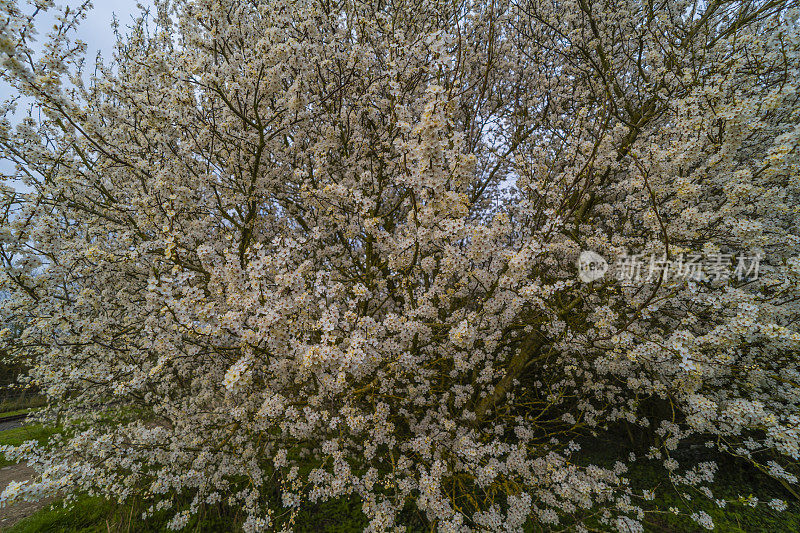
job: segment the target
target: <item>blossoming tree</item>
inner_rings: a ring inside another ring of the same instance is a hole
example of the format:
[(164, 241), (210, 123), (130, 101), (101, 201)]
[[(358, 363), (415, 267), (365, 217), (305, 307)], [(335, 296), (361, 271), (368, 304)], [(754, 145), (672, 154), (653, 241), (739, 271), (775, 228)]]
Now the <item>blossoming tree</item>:
[[(742, 457), (796, 494), (800, 437), (800, 200), (800, 27), (796, 2), (773, 0), (561, 0), (557, 1), (159, 0), (120, 37), (112, 58), (87, 67), (83, 44), (70, 37), (86, 10), (62, 10), (52, 31), (37, 40), (37, 16), (54, 2), (1, 0), (0, 61), (14, 95), (2, 108), (0, 155), (15, 168), (4, 184), (0, 252), (3, 319), (27, 326), (8, 352), (36, 361), (27, 379), (50, 399), (42, 418), (62, 424), (65, 432), (44, 448), (30, 444), (4, 451), (36, 466), (38, 479), (5, 490), (6, 501), (76, 488), (151, 502), (150, 512), (173, 508), (176, 530), (206, 506), (221, 503), (242, 509), (247, 531), (289, 527), (299, 505), (350, 495), (360, 500), (372, 532), (403, 526), (403, 510), (416, 509), (437, 531), (520, 530), (525, 522), (579, 524), (589, 519), (623, 531), (639, 531), (647, 497), (626, 483), (624, 460), (609, 470), (581, 461), (581, 446), (620, 428), (647, 441), (646, 454), (664, 461), (666, 480), (710, 496), (715, 463), (679, 463), (672, 452), (697, 439), (715, 453)], [(655, 276), (631, 284), (609, 275), (586, 284), (578, 279), (576, 259), (586, 249), (609, 258), (632, 252), (669, 260), (689, 254), (759, 254), (761, 270), (752, 278)], [(694, 520), (713, 528), (704, 512)]]

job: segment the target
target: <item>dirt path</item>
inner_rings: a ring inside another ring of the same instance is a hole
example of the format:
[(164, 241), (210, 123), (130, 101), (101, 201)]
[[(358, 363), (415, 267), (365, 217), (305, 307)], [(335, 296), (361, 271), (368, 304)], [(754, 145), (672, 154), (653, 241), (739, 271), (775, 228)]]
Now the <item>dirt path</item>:
[(12, 429), (23, 426), (24, 420), (12, 420), (14, 421), (0, 422), (0, 431), (4, 431), (10, 429)]
[[(40, 509), (51, 503), (53, 499), (46, 499), (33, 503), (17, 503), (0, 509), (0, 530), (4, 529), (11, 526), (20, 520), (33, 514)], [(2, 492), (11, 481), (21, 481), (32, 478), (34, 474), (34, 470), (24, 464), (16, 464), (0, 468), (0, 492)]]

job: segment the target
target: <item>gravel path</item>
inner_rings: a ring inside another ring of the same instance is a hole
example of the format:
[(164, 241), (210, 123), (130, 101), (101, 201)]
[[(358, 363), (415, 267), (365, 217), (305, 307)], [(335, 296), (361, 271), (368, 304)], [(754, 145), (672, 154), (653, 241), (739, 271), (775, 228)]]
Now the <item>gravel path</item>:
[[(32, 503), (22, 502), (5, 507), (0, 508), (0, 531), (11, 526), (20, 520), (33, 514), (40, 509), (52, 503), (53, 499), (46, 499)], [(11, 481), (22, 481), (33, 478), (34, 474), (33, 470), (25, 464), (14, 464), (0, 468), (0, 493), (4, 490)], [(25, 419), (21, 419), (3, 422), (0, 422), (0, 431), (18, 428), (25, 424)]]
[[(46, 499), (32, 503), (23, 502), (14, 504), (0, 509), (0, 530), (4, 529), (11, 526), (20, 520), (33, 514), (40, 509), (50, 504), (54, 500), (50, 499)], [(21, 481), (32, 478), (34, 474), (34, 470), (24, 464), (16, 464), (0, 468), (0, 493), (12, 481)]]
[(24, 424), (25, 420), (16, 420), (4, 422), (0, 422), (0, 431), (3, 431), (20, 427)]

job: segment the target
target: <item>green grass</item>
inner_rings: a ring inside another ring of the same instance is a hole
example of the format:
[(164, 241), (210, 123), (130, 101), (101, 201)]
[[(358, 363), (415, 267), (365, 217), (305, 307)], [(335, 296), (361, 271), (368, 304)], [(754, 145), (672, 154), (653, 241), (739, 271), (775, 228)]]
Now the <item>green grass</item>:
[[(38, 424), (31, 424), (0, 432), (0, 445), (5, 445), (18, 446), (27, 441), (34, 440), (42, 444), (51, 436), (57, 432), (58, 428), (48, 427)], [(0, 467), (7, 466), (15, 463), (0, 455)]]
[(4, 412), (0, 412), (0, 417), (5, 417), (17, 415), (21, 414), (25, 414), (29, 413), (35, 409), (33, 408), (25, 408), (23, 409), (19, 409), (14, 411)]
[(31, 396), (25, 396), (12, 400), (6, 400), (0, 401), (0, 416), (9, 416), (13, 414), (18, 414), (24, 412), (28, 412), (29, 410), (44, 406), (46, 403), (46, 399), (42, 396), (35, 395)]
[[(4, 531), (8, 533), (125, 533), (129, 532), (152, 533), (166, 531), (166, 523), (172, 516), (171, 512), (162, 512), (147, 520), (141, 520), (141, 509), (131, 504), (120, 505), (98, 497), (83, 496), (67, 507), (60, 501), (19, 522)], [(342, 499), (315, 506), (304, 506), (296, 516), (294, 532), (357, 533), (366, 528), (366, 520), (360, 509), (360, 503), (349, 499)], [(230, 532), (241, 531), (241, 518), (217, 512), (207, 512), (204, 516), (194, 517), (184, 531), (199, 531)]]
[[(79, 498), (73, 505), (65, 509), (60, 502), (31, 516), (5, 531), (12, 533), (61, 533), (140, 532), (145, 533), (163, 531), (172, 513), (163, 513), (145, 521), (141, 520), (140, 510), (129, 505), (119, 505), (100, 498), (84, 496)], [(767, 509), (762, 505), (754, 509), (740, 503), (728, 505), (724, 510), (704, 498), (693, 497), (689, 505), (693, 511), (702, 510), (708, 513), (714, 521), (717, 531), (728, 533), (776, 532), (800, 531), (800, 510), (790, 502), (790, 510), (780, 513)], [(356, 498), (345, 498), (318, 505), (304, 505), (294, 519), (295, 532), (355, 533), (363, 530), (367, 523)], [(669, 533), (704, 531), (686, 515), (687, 505), (672, 489), (659, 493), (657, 505), (652, 505), (645, 522), (645, 530), (651, 532)], [(193, 519), (186, 531), (240, 531), (241, 521), (230, 516), (208, 513), (205, 517)], [(661, 480), (658, 469), (644, 466), (632, 469), (630, 476), (633, 484), (645, 486), (651, 482)], [(726, 479), (715, 484), (715, 492), (732, 494), (737, 491), (726, 490), (724, 484), (732, 479)], [(672, 506), (680, 507), (682, 514), (678, 517), (667, 510)], [(532, 525), (529, 531), (541, 531), (540, 527)], [(754, 488), (745, 484), (742, 493)], [(743, 481), (738, 474), (733, 473), (733, 478)], [(664, 512), (656, 512), (657, 507)]]
[[(639, 495), (642, 489), (655, 489), (657, 499), (647, 502), (637, 501), (647, 512), (644, 531), (655, 533), (704, 531), (688, 517), (692, 512), (703, 511), (711, 516), (718, 532), (733, 533), (800, 531), (800, 504), (775, 481), (756, 471), (744, 461), (716, 457), (719, 467), (714, 483), (710, 487), (717, 498), (732, 500), (757, 495), (762, 503), (754, 508), (741, 501), (735, 501), (722, 508), (690, 488), (675, 488), (670, 485), (660, 461), (641, 459), (632, 464), (626, 476)], [(80, 496), (66, 509), (60, 501), (7, 529), (10, 533), (47, 532), (57, 533), (98, 532), (147, 532), (165, 531), (167, 522), (173, 515), (173, 511), (165, 511), (145, 521), (141, 519), (142, 508), (135, 504), (119, 504), (98, 497)], [(293, 518), (294, 530), (299, 532), (354, 533), (363, 530), (367, 523), (357, 496), (318, 504), (304, 503)], [(219, 507), (192, 519), (186, 531), (240, 531), (243, 517), (232, 515), (230, 510)], [(0, 432), (0, 444), (17, 445), (29, 440), (43, 442), (58, 430), (37, 425), (31, 425)], [(627, 456), (628, 450), (617, 442), (615, 446), (585, 446), (581, 456), (584, 461), (609, 467), (620, 457)], [(772, 511), (764, 504), (772, 498), (778, 498), (787, 502), (789, 509), (783, 512)], [(700, 449), (692, 459), (680, 461), (685, 465), (711, 459), (702, 455), (708, 453)], [(541, 526), (529, 523), (528, 531), (542, 531)], [(676, 515), (669, 511), (671, 507), (679, 508), (680, 514)], [(684, 492), (691, 494), (691, 501), (681, 497)], [(0, 459), (0, 465), (4, 466), (11, 463)], [(591, 523), (600, 530), (608, 529)]]
[[(5, 530), (8, 533), (125, 533), (129, 532), (142, 533), (152, 533), (166, 531), (166, 523), (172, 515), (165, 512), (147, 520), (141, 520), (141, 510), (132, 505), (117, 504), (99, 497), (81, 496), (65, 507), (62, 501), (57, 502)], [(241, 526), (229, 518), (218, 514), (206, 513), (205, 516), (192, 518), (185, 531), (241, 531)]]
[[(729, 501), (723, 509), (704, 496), (682, 486), (676, 489), (664, 481), (666, 477), (663, 468), (651, 462), (637, 464), (629, 473), (632, 483), (639, 486), (654, 485), (661, 481), (663, 486), (657, 493), (657, 499), (648, 506), (656, 512), (647, 518), (647, 530), (654, 532), (705, 531), (686, 515), (702, 510), (711, 517), (718, 531), (734, 533), (800, 531), (800, 503), (774, 481), (742, 461), (724, 459), (719, 462), (720, 468), (715, 477), (715, 482), (709, 486), (715, 497)], [(789, 508), (781, 513), (773, 510), (765, 504), (774, 497), (786, 502)], [(759, 502), (754, 508), (744, 502), (752, 495), (758, 496)], [(681, 515), (675, 515), (669, 511), (670, 506), (682, 510)], [(689, 493), (691, 500), (686, 501), (681, 497), (681, 493)]]
[[(11, 533), (77, 533), (140, 532), (145, 533), (166, 531), (166, 525), (173, 515), (172, 511), (164, 511), (146, 520), (141, 519), (142, 508), (131, 503), (119, 504), (102, 498), (83, 495), (67, 506), (60, 500), (9, 528), (4, 530)], [(304, 504), (295, 516), (296, 532), (353, 533), (364, 530), (366, 519), (361, 511), (361, 503), (355, 498), (342, 498), (320, 504)], [(192, 518), (186, 531), (240, 531), (242, 517), (232, 516), (224, 509), (215, 509)], [(0, 445), (16, 446), (30, 440), (43, 443), (59, 429), (33, 424), (0, 432)], [(0, 467), (14, 464), (0, 456)]]
[(105, 527), (106, 522), (112, 515), (112, 504), (101, 498), (84, 497), (77, 500), (74, 505), (66, 508), (59, 502), (50, 506), (19, 522), (6, 530), (7, 532), (24, 533), (53, 532), (52, 533), (87, 531), (108, 531)]
[[(682, 467), (689, 467), (703, 461), (715, 461), (718, 467), (712, 484), (701, 484), (710, 487), (714, 498), (729, 501), (723, 509), (691, 487), (671, 485), (663, 465), (663, 460), (638, 459), (624, 476), (628, 478), (635, 493), (641, 494), (643, 489), (654, 490), (656, 498), (651, 501), (633, 501), (647, 511), (644, 523), (645, 531), (651, 533), (701, 532), (706, 530), (689, 518), (691, 514), (700, 511), (707, 513), (713, 520), (716, 531), (729, 533), (778, 532), (800, 531), (800, 503), (776, 481), (760, 472), (743, 460), (711, 453), (703, 449), (675, 453)], [(630, 450), (624, 445), (618, 442), (604, 446), (597, 444), (591, 447), (587, 444), (582, 451), (582, 462), (611, 467), (615, 461), (625, 457)], [(765, 504), (773, 498), (781, 499), (788, 505), (788, 509), (782, 512), (774, 511)], [(752, 494), (759, 498), (758, 506), (752, 507), (745, 502)], [(678, 508), (679, 515), (672, 513), (669, 508)], [(683, 494), (688, 494), (690, 499), (684, 499)]]
[(295, 518), (295, 532), (300, 533), (314, 533), (318, 532), (333, 533), (354, 533), (363, 531), (368, 523), (366, 518), (361, 509), (361, 503), (356, 496), (351, 498), (341, 498), (316, 505), (303, 505)]

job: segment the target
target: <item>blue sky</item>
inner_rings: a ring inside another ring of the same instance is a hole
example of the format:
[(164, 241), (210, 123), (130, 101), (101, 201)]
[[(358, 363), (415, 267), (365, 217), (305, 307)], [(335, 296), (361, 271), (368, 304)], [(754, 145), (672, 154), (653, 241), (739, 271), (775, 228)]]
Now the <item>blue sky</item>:
[[(132, 16), (141, 12), (136, 0), (93, 0), (94, 7), (90, 10), (88, 15), (81, 25), (75, 37), (87, 43), (87, 57), (91, 62), (99, 50), (106, 58), (110, 58), (115, 40), (111, 22), (115, 14), (120, 23), (121, 30), (130, 23)], [(41, 39), (53, 24), (54, 17), (48, 13), (44, 16), (40, 16), (37, 24)], [(60, 6), (78, 7), (82, 4), (82, 0), (62, 0), (55, 3)], [(10, 94), (8, 86), (0, 86), (0, 98), (6, 99)], [(140, 3), (145, 5), (149, 4), (146, 0)]]
[[(81, 25), (75, 37), (87, 43), (87, 66), (91, 65), (99, 50), (106, 59), (111, 58), (115, 38), (112, 27), (112, 20), (115, 14), (120, 24), (120, 29), (124, 34), (125, 28), (131, 21), (131, 17), (137, 14), (142, 10), (137, 6), (137, 0), (93, 0), (93, 7)], [(39, 28), (40, 38), (51, 28), (54, 19), (50, 14), (41, 17), (37, 24)], [(0, 101), (5, 100), (12, 95), (10, 88), (7, 84), (0, 82)], [(57, 0), (56, 5), (77, 7), (82, 4), (83, 0)], [(6, 174), (12, 171), (11, 165), (4, 161), (0, 161), (0, 174)], [(142, 5), (148, 5), (149, 1), (143, 0)], [(18, 184), (14, 184), (20, 190), (25, 190)]]
[[(77, 37), (87, 43), (87, 56), (92, 59), (99, 49), (105, 57), (110, 57), (115, 39), (111, 25), (112, 18), (115, 14), (120, 22), (121, 29), (128, 25), (132, 16), (141, 13), (136, 0), (93, 0), (94, 6), (78, 31)], [(74, 0), (62, 0), (55, 3), (64, 6), (78, 6), (83, 2)], [(143, 1), (142, 4), (147, 5), (148, 1)]]

